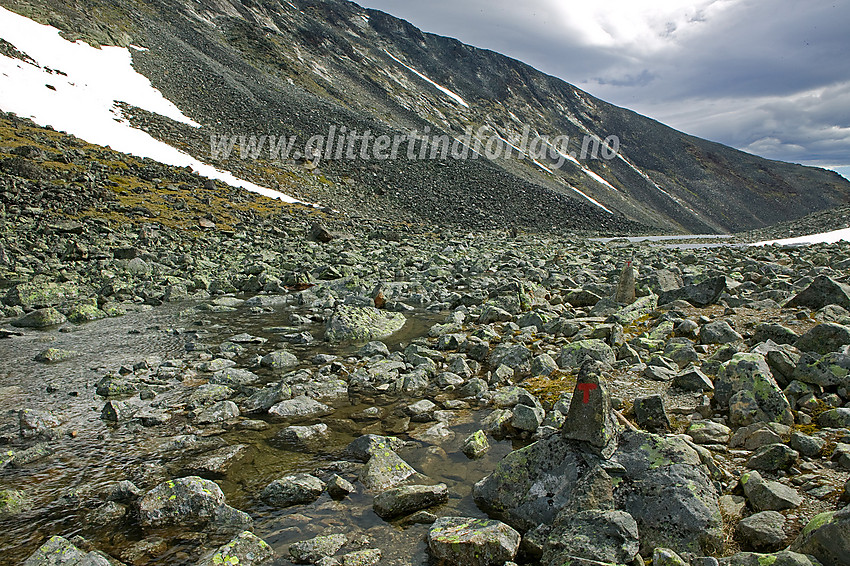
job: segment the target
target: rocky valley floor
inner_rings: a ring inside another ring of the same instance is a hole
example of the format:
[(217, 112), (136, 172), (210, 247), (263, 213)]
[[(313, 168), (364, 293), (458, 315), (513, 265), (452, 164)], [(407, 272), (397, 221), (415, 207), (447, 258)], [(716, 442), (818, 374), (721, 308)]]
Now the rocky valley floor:
[[(611, 564), (850, 565), (850, 493), (850, 246), (845, 243), (794, 248), (733, 246), (686, 249), (619, 239), (604, 243), (569, 235), (499, 231), (467, 232), (380, 218), (352, 218), (329, 210), (285, 205), (217, 186), (188, 172), (126, 157), (23, 123), (5, 124), (0, 159), (0, 407), (0, 561), (4, 564), (343, 564)], [(817, 221), (817, 229), (845, 227), (839, 215)]]

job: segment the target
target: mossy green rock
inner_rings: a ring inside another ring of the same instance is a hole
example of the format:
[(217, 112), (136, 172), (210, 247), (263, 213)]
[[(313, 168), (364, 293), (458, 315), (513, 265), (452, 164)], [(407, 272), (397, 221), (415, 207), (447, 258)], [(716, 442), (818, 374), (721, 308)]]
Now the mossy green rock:
[(593, 359), (611, 365), (616, 361), (614, 352), (610, 346), (603, 341), (598, 339), (588, 339), (586, 340), (578, 340), (566, 345), (561, 352), (558, 359), (558, 365), (563, 369), (569, 370), (578, 367), (588, 359)]
[(320, 536), (304, 541), (292, 544), (289, 549), (289, 552), (293, 562), (297, 564), (315, 564), (324, 557), (332, 556), (346, 544), (348, 538), (343, 534), (332, 534), (330, 535)]
[(737, 426), (746, 426), (755, 422), (776, 422), (791, 425), (794, 421), (789, 402), (775, 380), (763, 355), (752, 353), (737, 353), (727, 362), (722, 365), (715, 383), (715, 401), (722, 407), (729, 407), (733, 400), (736, 405), (732, 421)]
[(850, 566), (850, 505), (839, 511), (822, 513), (814, 517), (802, 531), (788, 550), (814, 556), (825, 565), (834, 566)]
[(326, 324), (325, 339), (331, 343), (350, 342), (364, 342), (386, 338), (399, 330), (404, 326), (406, 319), (404, 315), (399, 313), (383, 311), (373, 307), (361, 307), (345, 305), (340, 305)]
[(76, 324), (107, 318), (108, 314), (98, 308), (96, 301), (90, 301), (92, 302), (79, 303), (70, 307), (66, 315), (69, 321)]
[(274, 551), (266, 542), (248, 531), (243, 531), (228, 543), (202, 558), (196, 566), (258, 566), (269, 563), (274, 557)]
[(23, 493), (17, 490), (11, 489), (0, 490), (0, 519), (4, 519), (18, 514), (31, 508), (31, 503)]
[(832, 409), (824, 412), (818, 418), (818, 423), (821, 427), (830, 428), (843, 428), (850, 427), (850, 409), (841, 407), (843, 408)]
[(11, 289), (6, 295), (5, 302), (11, 306), (21, 306), (27, 309), (37, 309), (57, 306), (63, 303), (77, 298), (79, 291), (76, 285), (71, 283), (39, 282), (29, 282), (20, 284)]
[(822, 566), (820, 562), (806, 555), (788, 551), (783, 551), (773, 554), (762, 554), (750, 552), (739, 553), (732, 556), (721, 559), (720, 562), (721, 566)]
[(57, 348), (48, 348), (39, 353), (35, 358), (35, 361), (46, 363), (57, 363), (74, 357), (79, 354), (74, 351)]
[(12, 322), (12, 326), (24, 328), (33, 328), (40, 329), (60, 325), (67, 321), (66, 317), (54, 308), (51, 307), (43, 309), (35, 310), (20, 318)]

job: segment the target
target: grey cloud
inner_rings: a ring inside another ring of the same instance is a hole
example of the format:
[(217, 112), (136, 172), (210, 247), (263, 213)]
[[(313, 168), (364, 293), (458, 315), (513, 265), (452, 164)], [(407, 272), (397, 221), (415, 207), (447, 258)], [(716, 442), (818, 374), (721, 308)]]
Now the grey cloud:
[(850, 16), (850, 3), (827, 0), (772, 0), (735, 0), (700, 10), (686, 20), (659, 25), (660, 49), (642, 49), (640, 44), (603, 47), (587, 44), (585, 38), (556, 17), (553, 0), (526, 0), (522, 2), (499, 0), (404, 2), (397, 0), (367, 0), (365, 4), (409, 20), (429, 32), (452, 36), (470, 44), (504, 53), (583, 88), (597, 97), (641, 112), (687, 132), (772, 158), (818, 165), (850, 166), (850, 35), (846, 32)]

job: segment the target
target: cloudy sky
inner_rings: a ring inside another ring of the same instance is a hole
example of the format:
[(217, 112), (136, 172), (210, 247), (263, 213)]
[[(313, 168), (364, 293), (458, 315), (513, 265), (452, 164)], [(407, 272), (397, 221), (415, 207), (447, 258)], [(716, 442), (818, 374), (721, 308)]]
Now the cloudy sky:
[(769, 158), (833, 168), (850, 178), (850, 4), (847, 0), (696, 0), (609, 0), (602, 4), (571, 0), (361, 0), (360, 5), (379, 9), (407, 20), (426, 31), (457, 38), (466, 43), (504, 53), (561, 78), (605, 100), (652, 117), (681, 130)]

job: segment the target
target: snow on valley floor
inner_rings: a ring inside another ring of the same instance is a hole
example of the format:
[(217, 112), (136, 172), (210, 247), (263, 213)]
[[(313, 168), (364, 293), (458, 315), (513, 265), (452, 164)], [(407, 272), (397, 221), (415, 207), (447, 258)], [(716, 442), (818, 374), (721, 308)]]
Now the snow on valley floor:
[(850, 228), (845, 228), (828, 232), (798, 237), (758, 242), (752, 245), (758, 246), (775, 244), (784, 245), (803, 245), (821, 243), (829, 244), (841, 241), (850, 242)]
[(81, 41), (71, 42), (61, 37), (58, 29), (38, 23), (0, 7), (0, 37), (32, 60), (26, 61), (0, 55), (0, 109), (71, 134), (89, 142), (139, 157), (147, 157), (172, 166), (189, 167), (201, 175), (272, 198), (291, 203), (300, 202), (283, 193), (248, 182), (202, 162), (132, 126), (121, 114), (116, 102), (122, 102), (166, 117), (193, 127), (200, 127), (151, 85), (150, 80), (133, 70), (131, 53), (127, 48), (105, 46), (97, 49)]

